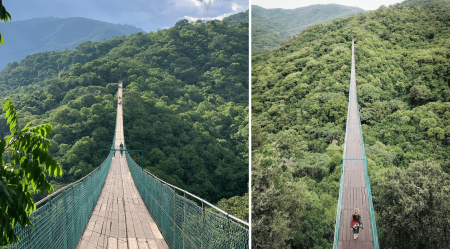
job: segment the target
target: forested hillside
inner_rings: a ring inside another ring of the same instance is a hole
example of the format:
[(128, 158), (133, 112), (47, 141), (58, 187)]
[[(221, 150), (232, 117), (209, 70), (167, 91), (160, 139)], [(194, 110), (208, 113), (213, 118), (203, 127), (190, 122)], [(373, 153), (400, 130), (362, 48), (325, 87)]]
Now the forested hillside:
[(287, 40), (298, 34), (312, 25), (330, 22), (336, 18), (340, 18), (359, 13), (364, 12), (362, 8), (344, 6), (335, 4), (329, 4), (325, 5), (319, 4), (293, 9), (266, 9), (256, 5), (252, 5), (252, 54), (254, 54), (272, 49), (280, 46), (283, 40)]
[(409, 1), (394, 6), (335, 20), (331, 23), (312, 26), (279, 48), (254, 56), (252, 62), (252, 241), (254, 248), (331, 248), (334, 235), (345, 131), (351, 61), (351, 39), (355, 38), (356, 79), (360, 112), (379, 238), (381, 248), (450, 248), (450, 240), (446, 233), (450, 228), (450, 68), (450, 5), (448, 1)]
[(4, 69), (8, 63), (19, 62), (27, 56), (38, 52), (51, 51), (60, 51), (66, 49), (73, 49), (81, 43), (85, 41), (102, 41), (105, 39), (110, 39), (114, 36), (120, 36), (144, 31), (139, 28), (129, 25), (114, 24), (80, 17), (68, 18), (62, 18), (49, 17), (45, 18), (38, 18), (22, 21), (16, 21), (8, 22), (8, 24), (0, 23), (2, 33), (5, 37), (5, 47), (0, 47), (0, 70)]
[(237, 25), (241, 23), (249, 23), (249, 10), (245, 11), (247, 12), (242, 12), (228, 16), (223, 19), (227, 24), (232, 25)]
[[(84, 42), (75, 49), (58, 52), (46, 52), (29, 55), (21, 62), (8, 65), (0, 74), (0, 84), (1, 100), (9, 96), (17, 108), (22, 127), (28, 121), (39, 123), (50, 123), (54, 128), (51, 138), (52, 149), (51, 154), (64, 167), (63, 179), (51, 179), (56, 185), (70, 183), (90, 172), (99, 165), (99, 149), (110, 148), (113, 137), (115, 122), (118, 80), (124, 78), (124, 95), (123, 99), (125, 140), (128, 149), (145, 150), (144, 165), (146, 169), (165, 180), (214, 203), (221, 199), (244, 195), (248, 189), (248, 25), (229, 25), (225, 23), (191, 23), (182, 19), (172, 28), (146, 34), (138, 33), (101, 42)], [(9, 133), (3, 113), (0, 117), (0, 137)], [(140, 165), (140, 155), (134, 155)]]

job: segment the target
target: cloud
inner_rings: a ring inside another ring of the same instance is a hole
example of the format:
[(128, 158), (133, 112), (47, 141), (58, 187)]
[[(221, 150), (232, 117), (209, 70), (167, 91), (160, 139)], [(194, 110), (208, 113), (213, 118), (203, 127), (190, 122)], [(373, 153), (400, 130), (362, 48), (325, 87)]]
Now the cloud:
[(231, 14), (227, 13), (229, 14), (226, 13), (224, 14), (213, 18), (211, 19), (223, 20), (223, 18), (228, 16)]
[(232, 7), (231, 7), (233, 11), (237, 11), (238, 9), (238, 8), (242, 7), (240, 6), (236, 3), (232, 3)]
[(189, 21), (194, 22), (198, 20), (204, 20), (207, 18), (200, 18), (188, 16), (185, 16), (183, 17)]
[(189, 0), (192, 1), (196, 6), (200, 6), (202, 3), (200, 1), (196, 0)]
[[(189, 21), (194, 22), (198, 20), (202, 20), (204, 21), (209, 19), (207, 18), (201, 18), (189, 16), (185, 16), (183, 17)], [(223, 19), (224, 18), (233, 14), (235, 13), (227, 13), (214, 17), (210, 18), (213, 20), (218, 20), (222, 21)]]

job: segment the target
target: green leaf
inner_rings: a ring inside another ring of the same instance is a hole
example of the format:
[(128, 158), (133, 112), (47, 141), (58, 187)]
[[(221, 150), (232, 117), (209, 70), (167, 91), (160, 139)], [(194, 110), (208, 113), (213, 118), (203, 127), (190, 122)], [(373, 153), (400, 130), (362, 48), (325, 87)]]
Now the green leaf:
[(5, 149), (6, 143), (6, 142), (3, 138), (1, 139), (0, 140), (0, 156), (1, 158), (3, 154)]
[(3, 110), (4, 112), (6, 110), (11, 103), (10, 99), (5, 99), (3, 102), (4, 105)]
[(5, 20), (5, 22), (6, 24), (8, 19), (11, 20), (12, 20), (11, 17), (10, 13), (5, 10), (5, 13), (7, 17)]
[(47, 153), (43, 152), (39, 153), (39, 161), (41, 164), (45, 162), (47, 157)]

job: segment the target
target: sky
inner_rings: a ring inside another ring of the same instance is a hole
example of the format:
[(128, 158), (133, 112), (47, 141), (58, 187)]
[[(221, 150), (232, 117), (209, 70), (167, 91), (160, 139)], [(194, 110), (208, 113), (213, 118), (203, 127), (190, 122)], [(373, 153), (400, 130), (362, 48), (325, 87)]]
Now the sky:
[(249, 0), (75, 0), (2, 0), (3, 4), (12, 17), (12, 21), (28, 20), (34, 18), (50, 17), (50, 16), (63, 18), (72, 17), (83, 17), (112, 23), (123, 24), (129, 24), (142, 29), (147, 32), (154, 31), (171, 27), (178, 21), (182, 19), (187, 19), (190, 21), (205, 18), (205, 6), (203, 1), (210, 2), (210, 17), (216, 19), (223, 19), (223, 17), (245, 11), (249, 8)]
[(383, 5), (387, 6), (402, 2), (404, 0), (378, 0), (372, 1), (350, 0), (316, 0), (312, 1), (298, 0), (252, 0), (251, 3), (253, 5), (257, 5), (264, 8), (274, 8), (293, 9), (301, 7), (304, 7), (317, 4), (336, 4), (354, 7), (358, 7), (368, 11), (369, 10), (374, 10), (378, 8)]

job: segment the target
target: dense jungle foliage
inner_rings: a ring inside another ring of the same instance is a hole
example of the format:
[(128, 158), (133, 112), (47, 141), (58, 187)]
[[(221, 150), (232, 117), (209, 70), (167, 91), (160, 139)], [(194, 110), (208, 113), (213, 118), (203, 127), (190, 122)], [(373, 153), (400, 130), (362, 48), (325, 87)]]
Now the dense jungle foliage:
[[(51, 137), (51, 155), (63, 166), (63, 178), (48, 177), (56, 187), (72, 182), (86, 175), (99, 165), (99, 149), (110, 148), (114, 133), (117, 99), (118, 79), (124, 78), (124, 94), (123, 98), (125, 141), (128, 149), (145, 150), (144, 167), (162, 179), (215, 203), (220, 199), (244, 195), (248, 190), (248, 43), (248, 23), (229, 25), (225, 22), (191, 23), (182, 19), (172, 28), (146, 34), (138, 33), (101, 42), (84, 42), (75, 49), (58, 52), (47, 52), (30, 55), (19, 63), (9, 64), (0, 74), (0, 98), (10, 97), (17, 109), (20, 128), (32, 120), (35, 124), (50, 123), (54, 128)], [(4, 115), (0, 115), (0, 138), (9, 133)], [(137, 162), (141, 162), (141, 156), (132, 154)]]
[(256, 5), (252, 5), (252, 54), (254, 54), (272, 49), (280, 46), (284, 40), (287, 40), (298, 34), (312, 25), (330, 22), (336, 18), (341, 18), (366, 11), (360, 8), (333, 4), (319, 4), (293, 9), (282, 9), (278, 8), (274, 9), (266, 9)]
[(8, 63), (18, 62), (23, 59), (28, 55), (39, 52), (52, 51), (60, 51), (66, 49), (75, 49), (76, 46), (85, 41), (102, 41), (105, 39), (111, 39), (112, 36), (117, 36), (128, 35), (139, 32), (143, 32), (142, 29), (129, 25), (114, 24), (80, 17), (66, 18), (46, 17), (48, 18), (34, 18), (29, 20), (8, 22), (7, 24), (0, 22), (1, 31), (5, 37), (5, 47), (0, 48), (0, 70), (4, 69)]
[(356, 81), (360, 112), (379, 238), (381, 248), (450, 248), (450, 212), (450, 41), (450, 5), (448, 1), (408, 1), (389, 7), (381, 7), (375, 11), (335, 20), (331, 23), (312, 26), (282, 47), (254, 56), (252, 62), (252, 243), (255, 248), (331, 248), (333, 243), (345, 131), (351, 60), (351, 39), (355, 38)]

